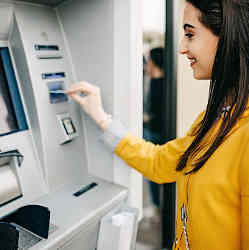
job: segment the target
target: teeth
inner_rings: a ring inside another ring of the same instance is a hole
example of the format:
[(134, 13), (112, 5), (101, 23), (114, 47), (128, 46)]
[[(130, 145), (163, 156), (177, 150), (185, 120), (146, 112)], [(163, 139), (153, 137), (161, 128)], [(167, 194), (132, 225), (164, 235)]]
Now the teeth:
[(196, 62), (196, 59), (190, 59), (191, 63)]

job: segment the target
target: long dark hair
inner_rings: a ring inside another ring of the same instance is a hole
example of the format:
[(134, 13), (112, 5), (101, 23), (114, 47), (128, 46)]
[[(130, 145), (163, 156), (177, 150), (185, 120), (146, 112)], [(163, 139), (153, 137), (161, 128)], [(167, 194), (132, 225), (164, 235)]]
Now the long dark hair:
[[(191, 145), (187, 149), (181, 156), (176, 169), (181, 172), (186, 166), (187, 162), (190, 158), (194, 160), (193, 167), (187, 174), (198, 171), (212, 155), (223, 141), (225, 137), (235, 124), (239, 117), (244, 111), (248, 102), (249, 92), (249, 0), (186, 0), (196, 8), (200, 10), (199, 20), (203, 24), (219, 37), (218, 46), (214, 62), (210, 85), (208, 102), (205, 114), (203, 119), (196, 128), (193, 133), (194, 138)], [(223, 117), (217, 133), (209, 145), (204, 145), (203, 140), (207, 135), (210, 130), (217, 122), (222, 115)], [(225, 112), (222, 112), (223, 107), (230, 105), (230, 109)], [(201, 150), (202, 153), (198, 159), (194, 159)]]

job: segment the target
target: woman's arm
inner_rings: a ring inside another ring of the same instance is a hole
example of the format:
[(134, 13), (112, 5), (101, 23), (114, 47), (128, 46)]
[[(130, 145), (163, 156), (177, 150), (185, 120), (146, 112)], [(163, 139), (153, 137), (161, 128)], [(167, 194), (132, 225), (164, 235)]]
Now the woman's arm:
[(108, 128), (105, 129), (103, 134), (101, 135), (100, 140), (106, 145), (110, 152), (115, 152), (119, 156), (129, 165), (135, 169), (140, 172), (146, 177), (158, 183), (175, 182), (181, 173), (175, 171), (178, 159), (192, 140), (192, 137), (188, 135), (186, 137), (177, 139), (169, 142), (166, 144), (161, 146), (153, 144), (137, 137), (129, 133), (127, 129), (123, 126), (121, 122), (115, 119), (114, 119)]
[(182, 153), (185, 151), (192, 141), (192, 137), (188, 136), (181, 138), (176, 139), (169, 142), (164, 145), (155, 145), (152, 143), (139, 138), (131, 134), (127, 134), (120, 142), (116, 148), (115, 153), (121, 157), (126, 163), (135, 169), (140, 172), (146, 177), (151, 180), (157, 183), (164, 183), (175, 182), (179, 177), (182, 173), (176, 171), (177, 162)]
[[(158, 183), (175, 182), (181, 173), (177, 172), (176, 169), (177, 163), (180, 156), (187, 148), (193, 140), (193, 138), (190, 132), (184, 137), (169, 142), (161, 146), (153, 144), (130, 134), (122, 125), (121, 123), (116, 120), (112, 120), (111, 116), (104, 112), (101, 101), (100, 89), (93, 85), (85, 82), (81, 82), (72, 86), (68, 93), (71, 97), (79, 103), (85, 111), (99, 126), (104, 132), (101, 139), (109, 148), (113, 153), (113, 151), (118, 155), (129, 165), (140, 172), (148, 178)], [(197, 119), (190, 131), (198, 124), (204, 113), (202, 113)], [(88, 95), (83, 97), (78, 93), (80, 92)]]

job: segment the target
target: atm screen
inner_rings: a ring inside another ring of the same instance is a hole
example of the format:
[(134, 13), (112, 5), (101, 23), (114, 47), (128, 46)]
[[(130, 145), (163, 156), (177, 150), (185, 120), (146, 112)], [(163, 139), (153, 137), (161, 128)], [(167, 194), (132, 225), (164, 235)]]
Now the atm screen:
[(0, 48), (0, 136), (14, 132), (27, 129), (26, 119), (20, 97), (19, 91), (17, 85), (14, 71), (11, 62), (9, 52), (7, 48)]
[(13, 106), (11, 98), (7, 81), (5, 72), (4, 70), (2, 58), (1, 57), (0, 64), (0, 134), (5, 134), (15, 130), (18, 130), (18, 126)]

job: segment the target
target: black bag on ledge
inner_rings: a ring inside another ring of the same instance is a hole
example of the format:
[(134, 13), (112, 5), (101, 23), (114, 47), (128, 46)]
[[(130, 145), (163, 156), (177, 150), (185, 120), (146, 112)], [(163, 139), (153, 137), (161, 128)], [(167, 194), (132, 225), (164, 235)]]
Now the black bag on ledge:
[[(48, 208), (43, 206), (37, 205), (28, 205), (18, 209), (12, 213), (2, 219), (3, 222), (14, 223), (20, 226), (44, 239), (47, 239), (48, 237), (50, 221), (50, 212)], [(0, 233), (0, 237), (1, 239), (1, 235)]]
[(4, 222), (0, 222), (0, 249), (3, 250), (18, 250), (18, 246), (19, 234), (18, 230), (12, 225), (8, 223)]

